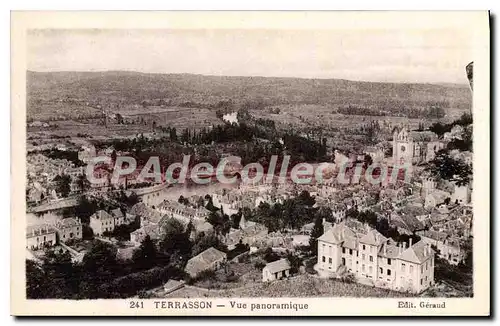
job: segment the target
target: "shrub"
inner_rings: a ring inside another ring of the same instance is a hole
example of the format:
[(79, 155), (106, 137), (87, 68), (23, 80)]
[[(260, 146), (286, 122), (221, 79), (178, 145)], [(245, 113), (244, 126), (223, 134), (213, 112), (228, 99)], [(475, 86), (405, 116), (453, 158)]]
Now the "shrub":
[(266, 264), (261, 261), (258, 261), (254, 263), (254, 267), (259, 270), (262, 270), (265, 266)]
[(347, 284), (355, 283), (355, 276), (351, 273), (347, 273), (345, 274), (339, 278), (340, 281), (344, 283), (349, 283)]

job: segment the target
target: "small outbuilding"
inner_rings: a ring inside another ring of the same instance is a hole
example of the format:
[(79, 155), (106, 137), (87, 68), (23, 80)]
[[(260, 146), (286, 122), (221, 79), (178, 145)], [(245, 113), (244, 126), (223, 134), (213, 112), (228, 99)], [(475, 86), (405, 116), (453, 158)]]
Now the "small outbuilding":
[(289, 261), (285, 258), (269, 263), (263, 268), (262, 272), (263, 282), (267, 282), (285, 278), (290, 276), (290, 272), (291, 266)]

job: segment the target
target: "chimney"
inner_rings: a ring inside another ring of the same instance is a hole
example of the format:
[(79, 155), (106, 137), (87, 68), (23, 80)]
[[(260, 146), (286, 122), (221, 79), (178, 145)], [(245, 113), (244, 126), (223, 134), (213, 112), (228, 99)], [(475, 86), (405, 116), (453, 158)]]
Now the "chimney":
[(388, 254), (387, 253), (387, 244), (383, 244), (384, 248), (384, 255)]
[(412, 247), (412, 239), (410, 236), (409, 241), (409, 248)]
[(401, 254), (402, 252), (402, 246), (398, 243), (397, 245), (398, 249), (398, 253)]

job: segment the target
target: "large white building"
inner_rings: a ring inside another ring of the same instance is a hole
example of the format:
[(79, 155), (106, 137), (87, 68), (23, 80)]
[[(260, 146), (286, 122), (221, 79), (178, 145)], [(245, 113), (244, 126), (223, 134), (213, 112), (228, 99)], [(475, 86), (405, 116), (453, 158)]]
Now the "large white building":
[(391, 239), (386, 238), (377, 231), (373, 230), (363, 234), (352, 230), (343, 222), (327, 230), (318, 240), (318, 262), (315, 268), (321, 276), (330, 277), (340, 276), (345, 273), (350, 272), (355, 276), (358, 282), (403, 292), (421, 293), (434, 283), (434, 252), (427, 243), (421, 241), (406, 248), (403, 243), (400, 247)]
[(90, 217), (90, 226), (92, 229), (95, 236), (101, 236), (105, 232), (112, 232), (116, 226), (121, 225), (126, 223), (125, 218), (119, 209), (111, 210), (111, 214), (103, 210), (98, 211)]
[(56, 230), (51, 226), (47, 224), (41, 224), (37, 225), (33, 225), (27, 226), (26, 231), (26, 248), (32, 250), (37, 250), (42, 249), (56, 245)]

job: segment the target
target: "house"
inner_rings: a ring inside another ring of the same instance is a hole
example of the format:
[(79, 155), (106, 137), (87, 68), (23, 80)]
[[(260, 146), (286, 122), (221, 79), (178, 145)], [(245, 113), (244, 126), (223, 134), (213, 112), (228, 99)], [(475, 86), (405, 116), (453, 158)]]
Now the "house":
[(125, 216), (119, 207), (110, 211), (111, 216), (114, 218), (114, 224), (117, 225), (125, 224), (126, 222)]
[(156, 210), (149, 207), (144, 203), (141, 202), (136, 204), (129, 211), (130, 215), (138, 216), (140, 219), (140, 226), (144, 226), (148, 224), (155, 224), (155, 225), (159, 224), (159, 223), (162, 218), (162, 214)]
[(136, 244), (136, 245), (140, 245), (145, 238), (149, 235), (149, 237), (153, 240), (159, 240), (161, 235), (161, 227), (155, 224), (148, 224), (130, 233), (130, 241)]
[(373, 163), (378, 163), (383, 161), (385, 156), (385, 153), (382, 148), (375, 146), (370, 146), (366, 148), (365, 147), (364, 153), (372, 158)]
[(42, 191), (36, 188), (31, 188), (28, 192), (28, 197), (27, 202), (36, 204), (40, 204), (44, 197), (44, 195)]
[(79, 219), (71, 218), (66, 218), (57, 221), (54, 226), (57, 232), (58, 237), (60, 242), (65, 242), (71, 239), (82, 239), (82, 224)]
[(453, 126), (450, 132), (448, 132), (444, 133), (443, 138), (445, 140), (450, 141), (455, 139), (459, 139), (462, 140), (462, 134), (463, 134), (465, 129), (460, 125), (456, 125), (454, 126)]
[(461, 250), (460, 243), (459, 239), (455, 237), (450, 236), (443, 232), (439, 232), (431, 230), (426, 231), (417, 232), (417, 233), (425, 243), (435, 246), (438, 251), (438, 256), (443, 259), (447, 260), (449, 264), (458, 265), (465, 257), (465, 253)]
[(41, 224), (39, 225), (32, 225), (27, 227), (26, 232), (26, 240), (27, 238), (26, 248), (32, 250), (37, 250), (56, 245), (56, 230), (51, 226), (47, 224)]
[(86, 163), (87, 163), (93, 158), (96, 156), (96, 149), (93, 145), (89, 144), (87, 145), (83, 145), (78, 153), (78, 159), (83, 162)]
[(209, 210), (203, 207), (196, 208), (190, 207), (180, 203), (174, 201), (166, 200), (158, 205), (157, 209), (160, 213), (168, 215), (170, 217), (175, 218), (182, 221), (186, 224), (191, 220), (200, 220), (204, 221), (209, 216), (210, 212)]
[(318, 240), (318, 262), (315, 268), (322, 277), (340, 276), (347, 272), (351, 273), (355, 276), (357, 281), (374, 286), (391, 289), (396, 291), (418, 293), (422, 292), (434, 283), (434, 252), (426, 242), (420, 241), (413, 245), (410, 239), (409, 246), (396, 244), (392, 239), (388, 239), (377, 231), (372, 229), (365, 233), (359, 233), (351, 229), (343, 222), (326, 231)]
[(195, 278), (201, 273), (205, 271), (212, 270), (214, 271), (222, 267), (225, 262), (227, 261), (227, 257), (226, 253), (220, 251), (212, 247), (206, 250), (194, 257), (188, 260), (187, 265), (186, 263), (185, 271), (190, 277)]
[(262, 278), (263, 282), (267, 282), (281, 279), (286, 278), (290, 276), (290, 271), (291, 267), (290, 263), (286, 258), (282, 258), (282, 259), (266, 264), (262, 271)]
[(454, 185), (454, 191), (451, 197), (451, 203), (462, 204), (462, 205), (471, 203), (471, 188), (469, 184), (465, 185), (458, 185), (456, 182)]
[(90, 217), (90, 227), (92, 228), (94, 235), (99, 237), (105, 232), (112, 232), (116, 226), (123, 224), (124, 219), (116, 218), (112, 215), (103, 210), (99, 210)]

